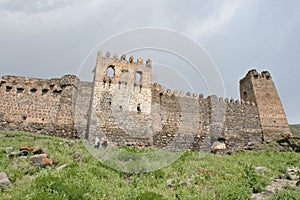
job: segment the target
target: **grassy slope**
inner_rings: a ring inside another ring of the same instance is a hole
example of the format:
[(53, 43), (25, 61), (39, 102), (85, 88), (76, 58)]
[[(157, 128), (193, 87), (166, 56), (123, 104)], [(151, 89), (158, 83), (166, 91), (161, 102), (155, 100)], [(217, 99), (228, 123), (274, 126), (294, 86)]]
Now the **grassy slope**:
[(290, 125), (290, 128), (292, 133), (294, 137), (300, 137), (300, 124), (296, 124), (294, 125)]
[[(30, 134), (28, 133), (15, 133), (17, 137), (13, 138), (4, 137), (4, 134), (0, 134), (0, 171), (6, 172), (13, 184), (13, 187), (0, 191), (0, 199), (148, 199), (246, 199), (250, 197), (253, 190), (262, 190), (265, 185), (270, 182), (272, 177), (282, 174), (288, 166), (300, 166), (300, 154), (295, 153), (263, 152), (237, 153), (231, 156), (227, 155), (201, 154), (194, 152), (186, 152), (179, 160), (167, 167), (154, 172), (143, 174), (125, 174), (108, 168), (103, 165), (91, 155), (87, 151), (80, 141), (69, 147), (57, 144), (65, 139)], [(18, 158), (10, 159), (6, 157), (5, 148), (11, 146), (16, 151), (20, 145), (32, 145), (43, 147), (54, 161), (57, 166), (67, 164), (65, 168), (58, 170), (53, 167), (49, 167), (42, 169), (31, 166), (28, 160), (23, 160)], [(287, 189), (285, 192), (277, 193), (277, 198), (295, 199), (300, 196), (300, 187), (296, 189)], [(253, 167), (264, 166), (271, 170), (259, 174), (255, 173)], [(81, 162), (72, 156), (76, 152), (79, 152), (84, 156)], [(191, 178), (192, 184), (185, 186), (178, 183)], [(168, 179), (174, 179), (175, 186), (171, 187), (166, 184)]]

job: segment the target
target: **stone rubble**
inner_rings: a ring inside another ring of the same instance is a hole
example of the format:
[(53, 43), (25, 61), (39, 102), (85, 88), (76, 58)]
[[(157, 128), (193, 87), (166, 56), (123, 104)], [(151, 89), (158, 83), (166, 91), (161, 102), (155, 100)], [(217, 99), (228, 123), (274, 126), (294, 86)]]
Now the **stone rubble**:
[[(274, 179), (265, 189), (265, 190), (260, 193), (256, 193), (252, 194), (251, 199), (254, 200), (263, 200), (270, 196), (275, 194), (277, 190), (278, 191), (282, 190), (287, 186), (294, 187), (299, 186), (300, 180), (300, 176), (298, 175), (300, 172), (300, 171), (298, 167), (289, 167), (291, 168), (287, 168), (286, 173), (282, 175), (279, 177), (274, 178)], [(259, 171), (260, 170), (264, 169), (264, 167), (259, 167)]]

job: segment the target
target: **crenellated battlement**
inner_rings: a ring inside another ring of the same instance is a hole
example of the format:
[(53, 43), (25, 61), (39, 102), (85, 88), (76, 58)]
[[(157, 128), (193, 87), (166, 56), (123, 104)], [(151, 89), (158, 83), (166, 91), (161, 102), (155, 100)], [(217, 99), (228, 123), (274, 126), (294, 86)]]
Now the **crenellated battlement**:
[(240, 80), (242, 81), (247, 78), (263, 79), (269, 80), (273, 79), (272, 78), (269, 72), (267, 71), (263, 71), (260, 73), (256, 71), (258, 70), (253, 69), (251, 70), (249, 70), (245, 77), (242, 79)]
[(112, 57), (110, 52), (106, 52), (105, 55), (106, 56), (103, 56), (103, 52), (101, 51), (98, 52), (97, 60), (101, 59), (106, 60), (112, 60), (116, 62), (130, 64), (136, 65), (140, 65), (141, 64), (150, 68), (152, 67), (152, 60), (150, 59), (149, 58), (144, 61), (143, 58), (140, 57), (135, 60), (134, 56), (132, 54), (127, 60), (126, 55), (127, 54), (122, 54), (120, 55), (116, 53), (113, 53)]
[(200, 93), (199, 96), (197, 93), (185, 92), (182, 89), (179, 93), (177, 90), (172, 91), (171, 89), (164, 89), (159, 83), (155, 82), (152, 86), (154, 91), (158, 92), (161, 96), (169, 96), (167, 97), (173, 96), (178, 97), (189, 98), (198, 99), (199, 101), (212, 100), (221, 102), (229, 104), (246, 105), (257, 106), (255, 102), (251, 101), (238, 100), (231, 98), (230, 99), (228, 98), (218, 97), (215, 95), (204, 97), (204, 94)]

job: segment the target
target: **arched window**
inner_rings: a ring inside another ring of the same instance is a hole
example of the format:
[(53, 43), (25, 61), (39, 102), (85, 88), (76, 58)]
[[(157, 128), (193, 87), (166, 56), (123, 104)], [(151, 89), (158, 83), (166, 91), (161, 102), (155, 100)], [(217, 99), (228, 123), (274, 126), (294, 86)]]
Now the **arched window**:
[(135, 76), (136, 80), (136, 83), (140, 83), (142, 80), (142, 72), (138, 71), (137, 71)]
[(115, 71), (114, 66), (110, 65), (107, 69), (107, 75), (109, 78), (113, 78), (115, 75)]

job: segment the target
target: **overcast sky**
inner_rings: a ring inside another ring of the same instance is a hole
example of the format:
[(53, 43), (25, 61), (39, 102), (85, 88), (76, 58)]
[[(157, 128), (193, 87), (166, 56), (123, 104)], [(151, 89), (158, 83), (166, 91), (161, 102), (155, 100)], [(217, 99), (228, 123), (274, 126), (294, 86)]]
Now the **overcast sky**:
[(300, 61), (300, 1), (294, 0), (242, 0), (238, 1), (202, 0), (189, 1), (161, 0), (144, 1), (138, 0), (67, 0), (0, 0), (0, 76), (7, 75), (19, 75), (44, 78), (59, 77), (64, 74), (76, 74), (84, 59), (95, 46), (110, 36), (135, 28), (144, 27), (158, 27), (176, 30), (188, 36), (204, 47), (217, 65), (224, 82), (227, 96), (239, 99), (238, 81), (246, 74), (249, 69), (255, 68), (259, 71), (266, 70), (270, 71), (277, 88), (287, 114), (289, 123), (300, 123), (300, 92), (299, 83), (300, 71), (299, 67)]

